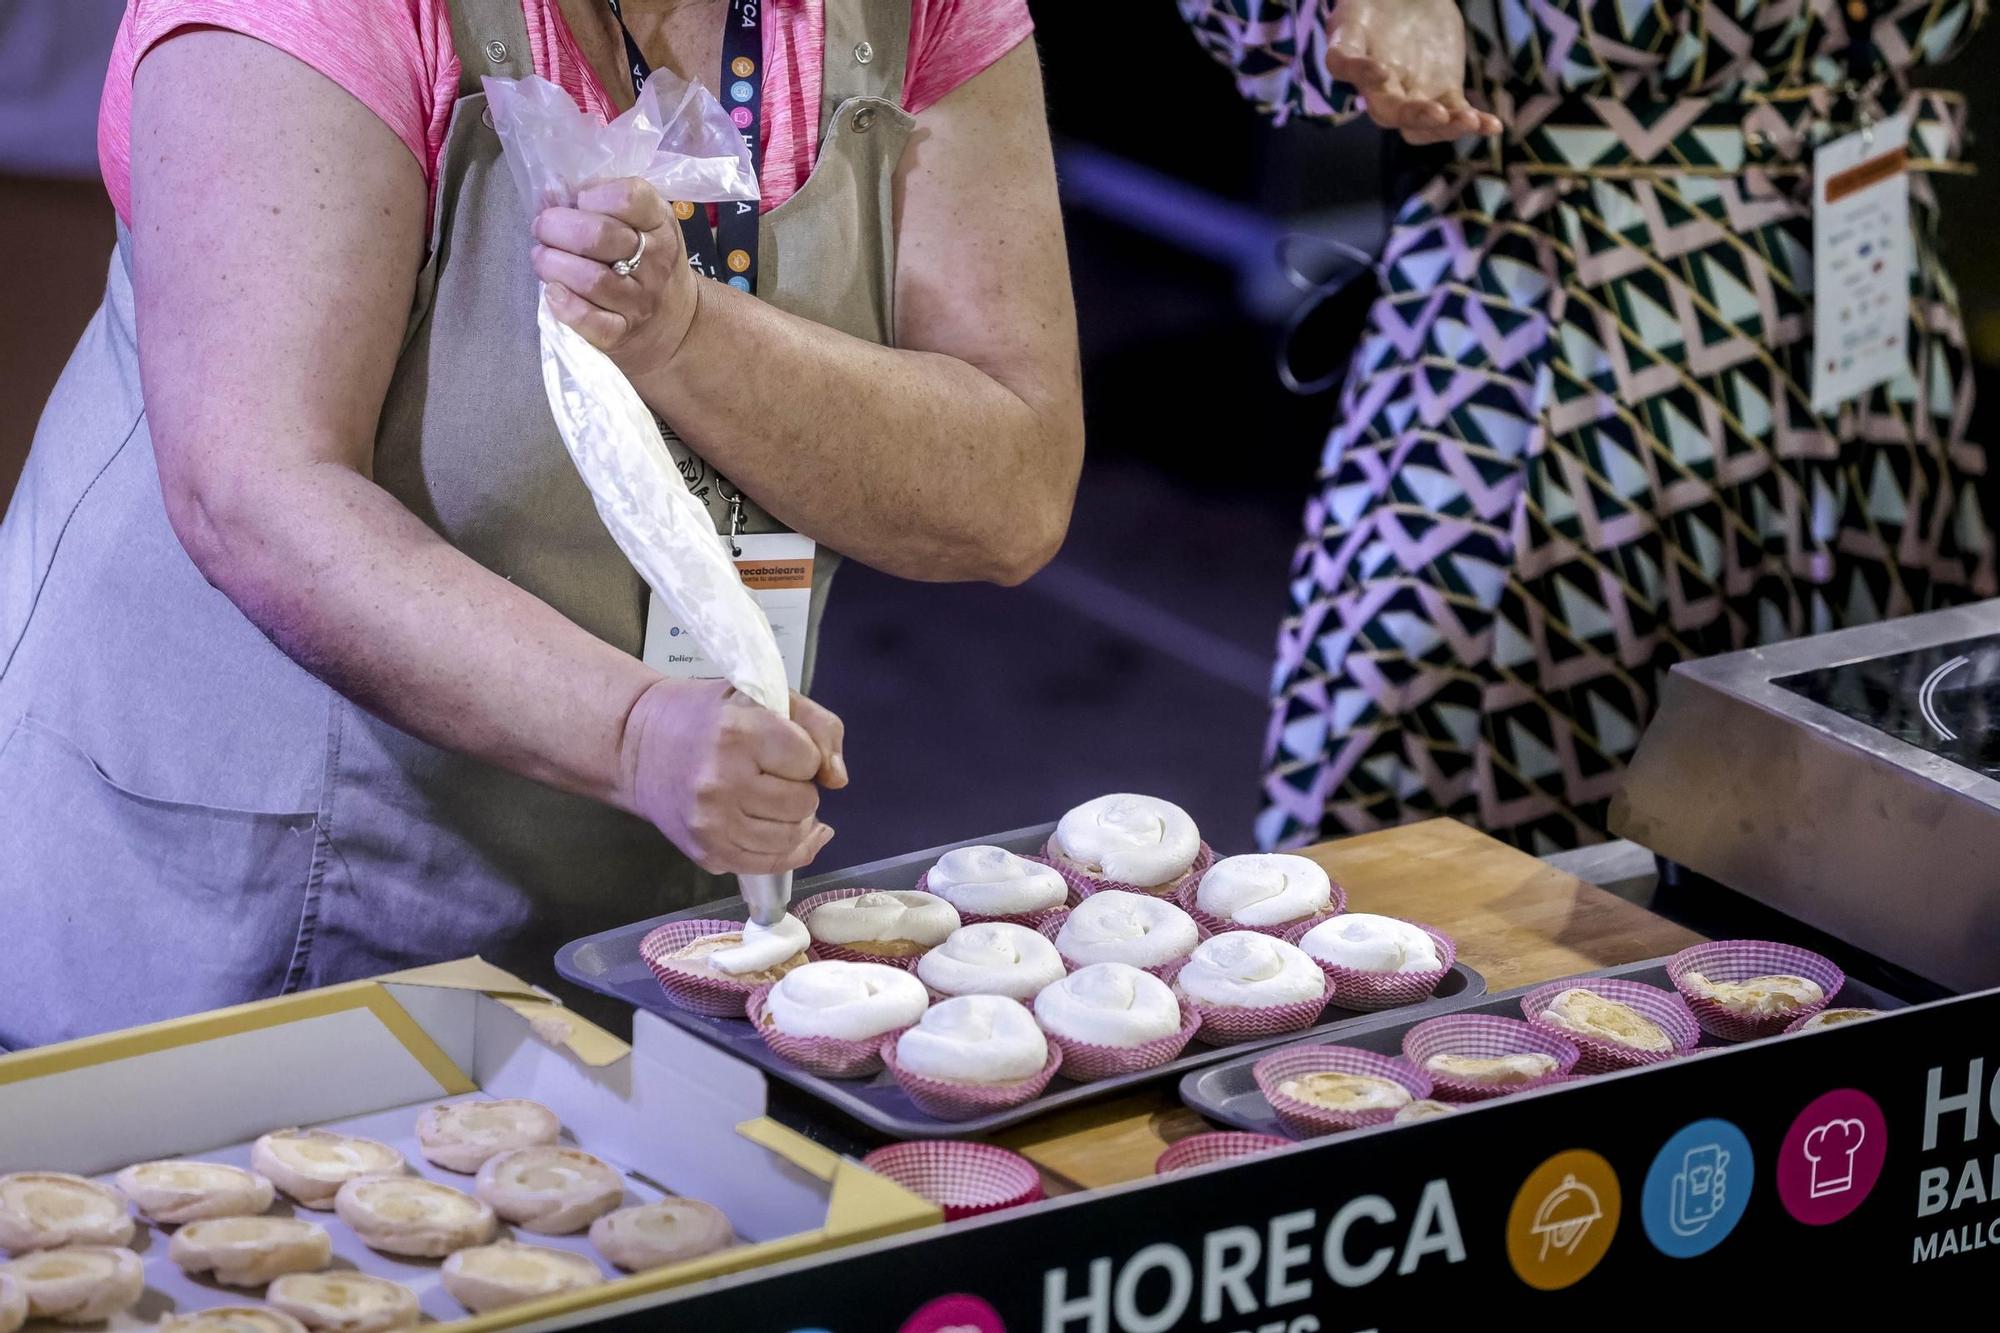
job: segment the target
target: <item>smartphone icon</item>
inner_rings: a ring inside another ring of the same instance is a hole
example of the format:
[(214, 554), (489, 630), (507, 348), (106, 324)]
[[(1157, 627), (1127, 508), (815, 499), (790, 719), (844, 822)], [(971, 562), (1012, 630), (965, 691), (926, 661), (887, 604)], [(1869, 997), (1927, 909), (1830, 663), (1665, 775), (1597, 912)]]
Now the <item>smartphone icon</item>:
[(1726, 1170), (1731, 1155), (1717, 1144), (1711, 1143), (1691, 1148), (1684, 1155), (1680, 1171), (1672, 1178), (1672, 1204), (1669, 1224), (1678, 1235), (1693, 1236), (1703, 1230), (1723, 1210), (1726, 1193)]

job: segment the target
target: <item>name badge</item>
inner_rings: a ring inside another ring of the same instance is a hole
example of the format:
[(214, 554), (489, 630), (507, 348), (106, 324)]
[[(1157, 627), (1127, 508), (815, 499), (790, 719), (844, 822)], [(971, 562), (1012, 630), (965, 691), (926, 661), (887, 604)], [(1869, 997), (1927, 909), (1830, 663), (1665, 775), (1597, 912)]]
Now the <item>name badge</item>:
[(1814, 301), (1811, 406), (1823, 414), (1907, 370), (1911, 263), (1907, 159), (1908, 115), (1898, 114), (1821, 146), (1814, 155), (1813, 263)]
[[(803, 675), (816, 543), (802, 534), (789, 533), (739, 534), (734, 538), (737, 568), (751, 594), (768, 619), (782, 656), (791, 688), (800, 690)], [(655, 594), (650, 599), (643, 655), (645, 663), (669, 678), (714, 679), (724, 674), (710, 663), (689, 633)]]

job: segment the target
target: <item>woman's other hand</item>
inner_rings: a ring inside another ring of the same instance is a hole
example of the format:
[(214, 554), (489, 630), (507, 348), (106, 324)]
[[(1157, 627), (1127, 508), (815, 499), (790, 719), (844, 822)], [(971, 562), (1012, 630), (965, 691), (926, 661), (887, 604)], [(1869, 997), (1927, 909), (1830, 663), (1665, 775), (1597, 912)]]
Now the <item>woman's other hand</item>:
[(1495, 116), (1471, 108), (1465, 100), (1466, 37), (1463, 17), (1455, 0), (1338, 0), (1329, 21), (1328, 70), (1335, 78), (1356, 88), (1368, 114), (1377, 125), (1396, 131), (1412, 144), (1431, 144), (1474, 134), (1493, 135), (1502, 127)]
[[(643, 178), (625, 178), (588, 187), (579, 193), (575, 207), (546, 208), (534, 220), (533, 270), (544, 283), (553, 314), (623, 366), (663, 364), (678, 348), (695, 313), (695, 274), (688, 264), (680, 226), (668, 202)], [(645, 247), (630, 275), (621, 275), (614, 266), (638, 254), (642, 235)]]
[(778, 716), (719, 681), (660, 680), (641, 696), (627, 724), (622, 758), (624, 805), (652, 822), (695, 862), (712, 873), (776, 873), (808, 865), (833, 836), (833, 829), (818, 821), (819, 787), (845, 787), (844, 726), (833, 713), (794, 692), (790, 720)]

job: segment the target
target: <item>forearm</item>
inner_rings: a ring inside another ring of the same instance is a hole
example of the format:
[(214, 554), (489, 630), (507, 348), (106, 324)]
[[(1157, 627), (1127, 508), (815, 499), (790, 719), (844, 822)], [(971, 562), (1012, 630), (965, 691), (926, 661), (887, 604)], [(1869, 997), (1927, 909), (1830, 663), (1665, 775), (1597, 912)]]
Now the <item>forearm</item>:
[(622, 771), (626, 719), (657, 674), (451, 547), (394, 498), (349, 467), (331, 462), (272, 466), (223, 488), (169, 498), (177, 532), (203, 573), (291, 658), (373, 713), (427, 742), (482, 759), (549, 785), (629, 808), (627, 775)]
[(1044, 562), (1061, 540), (1074, 487), (1075, 422), (1069, 404), (1026, 397), (972, 364), (943, 354), (881, 347), (793, 315), (719, 284), (702, 282), (687, 336), (664, 365), (634, 372), (636, 386), (693, 448), (780, 520), (871, 566), (911, 579), (1017, 582)]

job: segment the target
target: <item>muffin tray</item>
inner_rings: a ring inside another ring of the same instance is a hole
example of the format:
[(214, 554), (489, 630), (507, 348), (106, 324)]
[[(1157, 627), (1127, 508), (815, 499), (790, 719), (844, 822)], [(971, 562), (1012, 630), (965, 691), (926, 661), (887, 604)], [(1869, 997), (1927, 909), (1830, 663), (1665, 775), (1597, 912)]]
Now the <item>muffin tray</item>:
[[(1346, 1024), (1336, 1032), (1311, 1031), (1294, 1038), (1268, 1044), (1253, 1053), (1225, 1052), (1226, 1059), (1189, 1072), (1182, 1079), (1179, 1090), (1183, 1103), (1208, 1119), (1236, 1129), (1290, 1139), (1295, 1137), (1279, 1120), (1259, 1090), (1252, 1073), (1253, 1066), (1274, 1047), (1337, 1044), (1393, 1056), (1401, 1054), (1403, 1036), (1414, 1024), (1444, 1013), (1472, 1013), (1521, 1018), (1520, 999), (1539, 984), (1484, 996), (1462, 996), (1457, 1000), (1370, 1015), (1371, 1021)], [(1664, 957), (1581, 974), (1564, 980), (1619, 978), (1673, 990), (1667, 975), (1668, 959)], [(1905, 1008), (1907, 1002), (1851, 977), (1828, 1007)], [(1704, 1031), (1697, 1050), (1731, 1045)]]
[[(747, 1019), (704, 1017), (672, 1006), (640, 956), (639, 944), (650, 931), (668, 921), (690, 918), (743, 920), (746, 906), (738, 899), (708, 904), (598, 934), (566, 944), (556, 955), (557, 971), (569, 981), (653, 1013), (798, 1088), (870, 1130), (895, 1139), (968, 1137), (988, 1133), (1051, 1111), (1099, 1098), (1306, 1037), (1341, 1038), (1350, 1030), (1408, 1016), (1414, 1020), (1451, 1009), (1486, 993), (1484, 977), (1462, 963), (1453, 967), (1430, 1000), (1398, 1010), (1365, 1014), (1328, 1007), (1320, 1024), (1300, 1032), (1224, 1047), (1193, 1045), (1177, 1060), (1137, 1073), (1080, 1084), (1057, 1077), (1042, 1096), (1020, 1106), (968, 1120), (944, 1121), (924, 1113), (886, 1072), (860, 1080), (827, 1080), (789, 1063), (771, 1051)], [(1051, 823), (912, 853), (848, 869), (798, 884), (794, 901), (827, 891), (860, 887), (897, 890), (910, 888), (940, 856), (958, 846), (996, 845), (1021, 854), (1039, 853), (1054, 828)]]

